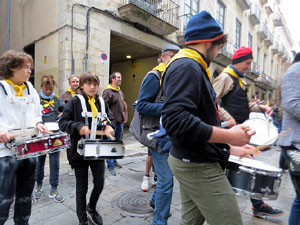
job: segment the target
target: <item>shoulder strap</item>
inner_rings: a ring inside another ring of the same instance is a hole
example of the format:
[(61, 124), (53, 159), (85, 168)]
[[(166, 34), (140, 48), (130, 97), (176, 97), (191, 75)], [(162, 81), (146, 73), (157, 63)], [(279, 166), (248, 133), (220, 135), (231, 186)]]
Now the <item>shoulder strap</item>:
[(106, 119), (107, 115), (105, 109), (105, 104), (104, 99), (100, 96), (99, 95), (99, 99), (101, 107), (101, 111), (102, 117), (105, 117)]
[(3, 80), (1, 80), (0, 83), (4, 90), (5, 94), (9, 96), (13, 96), (13, 94), (10, 88), (8, 83)]

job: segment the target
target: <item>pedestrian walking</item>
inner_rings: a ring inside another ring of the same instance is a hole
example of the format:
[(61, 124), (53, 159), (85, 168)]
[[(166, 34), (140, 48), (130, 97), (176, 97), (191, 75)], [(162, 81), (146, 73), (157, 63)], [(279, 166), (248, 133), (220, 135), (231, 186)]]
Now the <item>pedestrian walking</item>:
[(12, 130), (18, 130), (23, 133), (27, 132), (27, 129), (34, 127), (40, 132), (45, 134), (47, 129), (42, 122), (40, 100), (37, 92), (29, 81), (33, 64), (33, 59), (29, 54), (12, 50), (7, 50), (0, 58), (0, 75), (4, 80), (0, 81), (0, 224), (4, 224), (8, 217), (11, 204), (15, 201), (14, 210), (14, 220), (15, 224), (28, 224), (31, 213), (32, 200), (31, 196), (34, 188), (35, 180), (36, 158), (29, 158), (16, 160), (11, 149), (6, 146), (13, 139)]
[[(250, 47), (241, 47), (236, 50), (232, 57), (232, 64), (226, 67), (220, 75), (216, 77), (213, 83), (214, 90), (215, 90), (217, 99), (220, 101), (219, 106), (220, 117), (224, 121), (229, 121), (229, 128), (237, 124), (241, 124), (249, 118), (249, 112), (265, 112), (271, 114), (272, 108), (264, 105), (249, 101), (247, 93), (247, 85), (245, 79), (245, 74), (250, 70), (253, 59), (252, 50)], [(252, 205), (253, 216), (263, 218), (266, 216), (273, 217), (283, 216), (283, 212), (281, 209), (277, 209), (267, 204), (262, 200), (250, 198)]]
[(162, 110), (162, 123), (171, 141), (172, 145), (168, 161), (173, 173), (179, 182), (182, 206), (180, 225), (203, 224), (205, 220), (211, 225), (239, 225), (243, 224), (240, 213), (233, 190), (223, 170), (224, 164), (226, 164), (230, 154), (240, 156), (248, 156), (257, 152), (253, 146), (246, 145), (255, 131), (243, 125), (239, 125), (229, 129), (220, 129), (220, 120), (218, 112), (215, 92), (211, 84), (211, 75), (208, 68), (220, 49), (226, 44), (227, 37), (218, 22), (206, 11), (202, 11), (192, 17), (187, 24), (184, 39), (186, 47), (179, 51), (171, 60), (162, 79), (163, 83), (164, 103)]
[[(109, 77), (109, 83), (105, 89), (102, 94), (102, 96), (107, 103), (115, 119), (115, 124), (116, 126), (115, 131), (115, 135), (116, 141), (121, 141), (123, 136), (123, 132), (124, 124), (127, 122), (128, 118), (127, 104), (124, 99), (125, 99), (123, 92), (122, 92), (120, 87), (122, 83), (122, 76), (120, 72), (113, 72)], [(107, 159), (106, 161), (109, 172), (113, 175), (116, 175), (115, 167), (117, 167), (122, 168), (122, 167), (116, 159)]]
[[(52, 74), (46, 74), (41, 77), (40, 103), (43, 106), (42, 115), (43, 122), (57, 122), (62, 113), (63, 109), (65, 105), (64, 101), (58, 96), (54, 92), (54, 87), (58, 85)], [(49, 180), (51, 187), (49, 195), (54, 201), (59, 203), (64, 201), (64, 197), (62, 195), (58, 190), (59, 180), (60, 158), (60, 151), (56, 151), (58, 152), (49, 153), (49, 159), (50, 175)], [(34, 195), (36, 199), (42, 198), (44, 194), (43, 186), (44, 172), (45, 162), (47, 154), (45, 154), (38, 157), (37, 158), (36, 178), (36, 182), (37, 186)]]
[[(77, 144), (81, 137), (87, 137), (90, 135), (92, 126), (96, 119), (100, 121), (97, 124), (97, 130), (104, 130), (106, 136), (111, 137), (114, 133), (112, 121), (114, 120), (107, 104), (105, 104), (102, 98), (103, 104), (99, 97), (98, 92), (100, 81), (98, 76), (93, 73), (87, 72), (80, 75), (79, 86), (81, 90), (82, 96), (77, 95), (74, 98), (70, 99), (64, 109), (63, 114), (59, 122), (59, 126), (61, 130), (70, 134), (71, 138), (71, 145), (68, 158), (71, 165), (75, 169), (76, 187), (76, 212), (80, 224), (88, 224), (88, 218), (94, 224), (102, 225), (103, 221), (102, 217), (96, 210), (96, 206), (104, 185), (104, 179), (105, 165), (104, 160), (85, 160), (80, 151), (78, 152)], [(88, 171), (90, 167), (93, 177), (93, 182), (94, 186), (90, 196), (88, 204), (86, 204), (86, 196), (88, 189)], [(107, 117), (99, 119), (99, 117), (101, 110), (101, 106), (105, 107), (105, 111)], [(82, 113), (85, 107), (88, 111), (83, 114), (90, 115), (86, 120)], [(81, 101), (85, 102), (85, 106), (83, 106)]]

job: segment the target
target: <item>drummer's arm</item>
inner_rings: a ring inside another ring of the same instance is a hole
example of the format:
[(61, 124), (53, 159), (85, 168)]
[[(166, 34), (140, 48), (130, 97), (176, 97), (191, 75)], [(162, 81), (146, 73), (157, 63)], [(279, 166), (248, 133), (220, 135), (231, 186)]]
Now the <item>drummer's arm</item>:
[(0, 143), (2, 143), (9, 142), (13, 137), (8, 131), (4, 130), (0, 130)]

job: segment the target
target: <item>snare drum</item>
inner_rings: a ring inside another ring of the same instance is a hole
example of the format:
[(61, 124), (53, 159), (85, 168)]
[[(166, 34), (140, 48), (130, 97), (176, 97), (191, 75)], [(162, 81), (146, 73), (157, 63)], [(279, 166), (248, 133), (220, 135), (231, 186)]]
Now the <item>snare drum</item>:
[(113, 159), (118, 159), (123, 158), (125, 153), (125, 149), (124, 145), (122, 141), (118, 141), (106, 140), (104, 141), (96, 139), (81, 139), (78, 143), (78, 153), (84, 156), (84, 159), (88, 160), (92, 160)]
[(13, 150), (14, 155), (17, 160), (22, 159), (35, 157), (48, 153), (52, 153), (60, 150), (64, 148), (68, 148), (69, 146), (69, 136), (65, 133), (61, 132), (50, 135), (49, 135), (33, 138), (31, 140), (23, 141), (12, 141), (11, 145), (11, 149)]
[(245, 196), (257, 199), (275, 200), (278, 198), (280, 183), (281, 183), (282, 169), (271, 166), (259, 161), (253, 159), (245, 158), (240, 159), (239, 157), (235, 156), (230, 156), (229, 160), (229, 164), (233, 164), (239, 168), (237, 170), (231, 169), (227, 169), (226, 172), (228, 179), (237, 195)]

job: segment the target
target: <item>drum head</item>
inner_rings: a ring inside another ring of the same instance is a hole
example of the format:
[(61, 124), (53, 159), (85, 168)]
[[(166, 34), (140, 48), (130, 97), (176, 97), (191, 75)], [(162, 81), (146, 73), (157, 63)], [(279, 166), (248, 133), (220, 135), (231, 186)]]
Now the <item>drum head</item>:
[(281, 169), (279, 168), (274, 167), (265, 163), (261, 161), (256, 160), (248, 158), (244, 158), (240, 159), (240, 157), (236, 156), (230, 155), (229, 161), (237, 164), (251, 168), (258, 169), (266, 171), (277, 172), (281, 172)]
[(59, 126), (57, 122), (46, 122), (45, 125), (49, 131), (59, 131)]
[[(250, 113), (250, 119), (245, 121), (243, 124), (248, 126), (256, 131), (256, 134), (252, 136), (249, 143), (255, 145), (269, 145), (274, 144), (278, 137), (278, 131), (271, 119), (269, 121), (265, 118), (263, 113)], [(257, 115), (256, 117), (254, 116)]]

